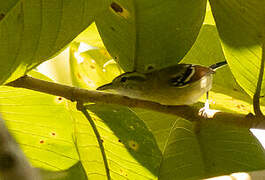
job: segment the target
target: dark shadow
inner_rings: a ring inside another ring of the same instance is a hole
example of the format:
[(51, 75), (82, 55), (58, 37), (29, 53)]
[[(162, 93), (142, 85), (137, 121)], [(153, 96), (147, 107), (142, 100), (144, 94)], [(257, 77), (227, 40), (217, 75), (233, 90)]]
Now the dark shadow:
[(121, 143), (125, 146), (127, 150), (139, 163), (150, 171), (154, 176), (158, 175), (161, 158), (161, 152), (156, 142), (156, 140), (152, 133), (149, 130), (143, 121), (136, 116), (136, 114), (125, 107), (114, 105), (87, 105), (86, 108), (96, 114), (99, 118), (103, 120), (106, 125), (110, 128), (119, 139), (116, 143)]

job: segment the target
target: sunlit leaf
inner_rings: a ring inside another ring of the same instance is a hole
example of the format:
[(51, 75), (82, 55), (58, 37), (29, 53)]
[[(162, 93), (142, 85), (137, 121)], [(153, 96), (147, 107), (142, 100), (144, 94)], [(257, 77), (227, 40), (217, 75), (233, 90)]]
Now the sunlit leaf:
[[(142, 121), (132, 112), (125, 107), (94, 105), (86, 107), (91, 111), (90, 114), (100, 134), (103, 143), (108, 165), (110, 169), (110, 176), (114, 179), (154, 179), (159, 168), (159, 164), (161, 156), (154, 137)], [(75, 133), (77, 145), (81, 160), (87, 173), (88, 178), (106, 179), (106, 169), (104, 165), (98, 143), (91, 126), (81, 113), (75, 112), (73, 117), (76, 121), (76, 133)]]
[(89, 27), (80, 34), (73, 40), (76, 42), (82, 42), (94, 47), (103, 48), (104, 46), (103, 42), (102, 41), (98, 31), (95, 23), (92, 23)]
[(70, 52), (70, 63), (71, 75), (73, 83), (73, 85), (85, 88), (91, 89), (95, 89), (101, 85), (105, 83), (109, 83), (115, 77), (121, 73), (121, 70), (117, 64), (111, 57), (106, 50), (107, 49), (91, 49), (81, 53), (79, 51), (80, 44), (78, 43), (74, 43), (71, 45)]
[[(6, 122), (7, 127), (18, 143), (33, 166), (49, 170), (63, 170), (69, 168), (79, 160), (72, 135), (73, 129), (73, 122), (66, 107), (66, 100), (60, 97), (53, 96), (28, 90), (2, 86), (0, 89), (0, 112), (3, 118)], [(33, 73), (35, 77), (47, 80), (47, 79), (39, 74)]]

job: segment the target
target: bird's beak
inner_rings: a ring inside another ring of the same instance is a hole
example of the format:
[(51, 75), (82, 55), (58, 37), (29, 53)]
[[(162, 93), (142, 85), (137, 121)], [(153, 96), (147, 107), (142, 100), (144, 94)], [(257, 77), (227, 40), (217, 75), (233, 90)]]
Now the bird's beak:
[(97, 88), (96, 90), (103, 90), (112, 89), (112, 83), (108, 83), (108, 84), (103, 85)]

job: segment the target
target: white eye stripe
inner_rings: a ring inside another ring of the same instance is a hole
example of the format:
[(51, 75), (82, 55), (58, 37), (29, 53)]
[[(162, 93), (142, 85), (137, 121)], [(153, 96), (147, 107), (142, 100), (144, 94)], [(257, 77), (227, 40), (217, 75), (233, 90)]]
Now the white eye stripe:
[(185, 78), (183, 82), (185, 83), (189, 81), (191, 79), (195, 72), (195, 68), (194, 67), (190, 67), (191, 69), (191, 73), (187, 76), (189, 77)]

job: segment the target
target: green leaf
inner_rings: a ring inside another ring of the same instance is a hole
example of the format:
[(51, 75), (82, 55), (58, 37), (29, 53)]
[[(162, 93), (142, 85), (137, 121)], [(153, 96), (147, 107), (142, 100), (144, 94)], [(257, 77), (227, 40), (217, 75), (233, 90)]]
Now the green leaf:
[(72, 179), (81, 180), (87, 180), (87, 178), (85, 172), (81, 163), (79, 162), (77, 162), (77, 163), (68, 169), (63, 171), (49, 171), (41, 169), (40, 168), (40, 173), (43, 179), (44, 180), (74, 180)]
[(208, 123), (192, 123), (189, 121), (170, 115), (144, 110), (135, 110), (138, 117), (144, 121), (153, 133), (162, 152), (162, 160), (160, 166), (160, 170), (158, 175), (159, 179), (199, 179), (237, 172), (250, 171), (264, 169), (265, 167), (265, 151), (264, 149), (250, 131), (246, 129), (233, 127), (219, 124), (213, 121), (209, 121)]
[(74, 42), (82, 42), (94, 47), (101, 48), (105, 47), (104, 46), (104, 45), (98, 31), (95, 23), (92, 23), (89, 27), (80, 34), (74, 39)]
[(4, 18), (6, 15), (10, 10), (19, 0), (5, 0), (7, 1), (2, 1), (0, 5), (0, 13), (2, 18)]
[(42, 62), (48, 59), (68, 44), (76, 36), (90, 24), (94, 20), (94, 16), (102, 11), (108, 5), (108, 0), (86, 0), (84, 1), (64, 0), (42, 1), (28, 0), (27, 1), (20, 0), (16, 1), (7, 1), (11, 3), (0, 3), (0, 10), (3, 9), (4, 18), (0, 22), (0, 84), (15, 79)]
[[(72, 136), (73, 128), (74, 128), (72, 119), (66, 107), (67, 102), (64, 98), (49, 95), (29, 90), (9, 87), (5, 86), (0, 86), (0, 112), (4, 119), (9, 130), (16, 140), (33, 166), (49, 170), (63, 170), (68, 168), (74, 164), (79, 160), (78, 153), (76, 152), (75, 143)], [(47, 80), (49, 80), (36, 72), (32, 74), (35, 77)]]
[[(222, 46), (224, 50), (225, 55), (230, 67), (233, 74), (240, 86), (252, 97), (256, 89), (261, 59), (261, 44), (264, 43), (264, 33), (265, 28), (264, 24), (265, 14), (264, 8), (265, 4), (265, 1), (255, 0), (250, 1), (240, 0), (210, 0), (212, 10), (215, 20), (220, 37), (222, 41)], [(263, 82), (261, 95), (265, 94), (265, 85)]]
[(246, 172), (265, 169), (265, 151), (262, 146), (250, 131), (249, 129), (233, 127), (226, 125), (219, 124), (213, 121), (210, 121), (203, 124), (198, 124), (195, 131), (200, 145), (203, 158), (207, 172), (207, 176), (216, 176), (224, 174), (229, 174), (233, 172)]
[[(88, 108), (93, 121), (94, 121), (101, 137), (103, 143), (108, 164), (111, 178), (116, 179), (154, 179), (158, 170), (161, 156), (160, 155), (160, 151), (152, 134), (141, 120), (132, 112), (125, 107), (104, 105), (89, 105)], [(76, 126), (76, 131), (77, 145), (81, 160), (89, 178), (99, 178), (106, 179), (106, 170), (103, 164), (102, 157), (98, 144), (92, 129), (86, 118), (76, 115), (75, 114)], [(88, 154), (93, 154), (93, 156), (88, 156)]]
[(170, 115), (156, 112), (137, 109), (135, 109), (137, 116), (145, 122), (155, 137), (160, 149), (162, 153), (162, 157), (158, 174), (157, 173), (158, 179), (164, 180), (169, 179), (199, 179), (204, 177), (203, 161), (201, 156), (200, 147), (193, 131), (192, 123), (188, 121), (175, 116)]
[(71, 74), (73, 85), (80, 87), (91, 89), (95, 89), (101, 85), (111, 82), (113, 78), (117, 76), (121, 73), (121, 69), (120, 68), (117, 64), (110, 56), (106, 50), (107, 49), (91, 49), (87, 51), (80, 53), (79, 50), (80, 44), (78, 43), (73, 43), (70, 48), (70, 66)]
[(146, 71), (152, 68), (161, 68), (175, 64), (180, 61), (191, 47), (195, 40), (199, 32), (205, 14), (206, 2), (205, 0), (195, 0), (187, 1), (177, 0), (173, 1), (169, 0), (149, 1), (136, 1), (130, 0), (128, 1), (114, 0), (108, 9), (96, 17), (96, 24), (106, 47), (110, 53), (125, 71), (129, 71), (136, 70), (141, 72)]

